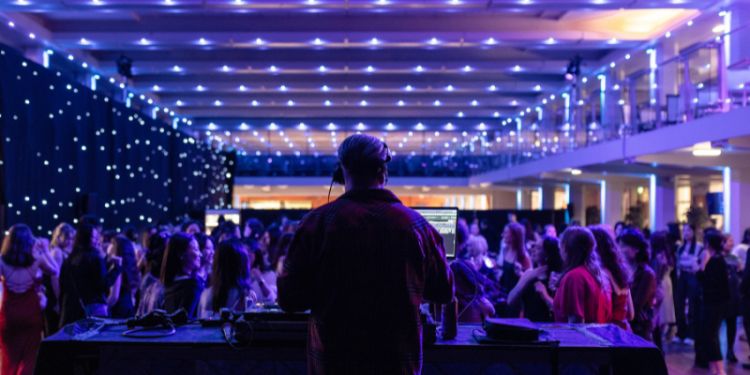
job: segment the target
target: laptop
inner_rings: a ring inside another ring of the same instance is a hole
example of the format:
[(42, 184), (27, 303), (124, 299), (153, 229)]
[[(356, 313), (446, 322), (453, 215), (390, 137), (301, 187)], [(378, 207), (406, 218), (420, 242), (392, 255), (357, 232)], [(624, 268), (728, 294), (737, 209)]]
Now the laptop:
[(456, 238), (458, 214), (458, 208), (414, 208), (414, 210), (421, 214), (442, 236), (445, 250), (446, 258), (450, 259), (455, 258), (456, 252)]

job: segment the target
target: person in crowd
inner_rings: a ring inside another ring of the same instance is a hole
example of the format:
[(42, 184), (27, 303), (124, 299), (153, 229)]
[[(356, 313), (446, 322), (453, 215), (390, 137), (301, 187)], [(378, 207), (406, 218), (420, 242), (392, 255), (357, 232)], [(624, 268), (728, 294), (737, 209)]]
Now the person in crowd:
[(726, 315), (726, 310), (730, 299), (729, 276), (726, 262), (722, 254), (724, 237), (722, 233), (714, 229), (710, 229), (704, 233), (704, 248), (697, 277), (702, 287), (702, 310), (700, 327), (702, 331), (700, 339), (702, 342), (700, 346), (696, 344), (696, 366), (709, 368), (713, 375), (725, 375), (720, 344), (720, 326)]
[(276, 273), (277, 275), (281, 274), (283, 268), (283, 264), (294, 236), (294, 232), (284, 232), (280, 238), (278, 242), (276, 247), (271, 255), (271, 264), (272, 268)]
[(226, 221), (220, 225), (216, 229), (216, 233), (211, 235), (215, 242), (216, 243), (220, 243), (226, 240), (236, 238), (240, 238), (240, 230), (239, 226), (232, 221)]
[(213, 262), (215, 249), (213, 239), (208, 235), (198, 232), (193, 235), (199, 246), (201, 253), (201, 266), (196, 275), (206, 283), (209, 281)]
[(613, 237), (615, 238), (619, 237), (622, 233), (627, 227), (626, 223), (622, 221), (617, 221), (614, 226), (614, 230)]
[(265, 227), (259, 219), (255, 218), (248, 218), (245, 222), (242, 228), (241, 238), (252, 241), (260, 241), (260, 240), (265, 232)]
[(697, 240), (694, 226), (687, 224), (683, 226), (683, 242), (677, 251), (678, 282), (674, 292), (677, 326), (677, 336), (683, 341), (687, 338), (695, 338), (697, 331), (697, 326), (698, 312), (700, 308), (700, 287), (697, 277), (697, 273), (700, 268), (700, 255), (703, 249), (701, 244)]
[(743, 234), (742, 238), (739, 244), (735, 246), (732, 250), (732, 254), (734, 254), (739, 260), (741, 266), (740, 270), (744, 272), (744, 266), (745, 266), (748, 249), (750, 249), (750, 228), (746, 228)]
[(189, 318), (193, 318), (197, 312), (197, 308), (204, 285), (202, 280), (196, 275), (201, 266), (201, 253), (197, 242), (192, 236), (181, 232), (172, 235), (168, 240), (160, 274), (160, 280), (164, 288), (163, 308), (168, 312), (173, 312), (181, 308), (187, 312)]
[(492, 282), (479, 272), (486, 254), (483, 243), (477, 238), (470, 235), (469, 230), (465, 221), (459, 220), (457, 228), (456, 238), (457, 244), (457, 259), (450, 263), (450, 268), (454, 276), (455, 293), (458, 303), (458, 313), (457, 318), (459, 322), (468, 323), (482, 323), (485, 318), (493, 316), (495, 312), (493, 305), (488, 297), (488, 293), (492, 290)]
[(544, 226), (544, 230), (545, 236), (553, 238), (557, 238), (557, 231), (556, 227), (552, 224), (548, 224)]
[(651, 266), (656, 275), (657, 285), (657, 300), (656, 323), (653, 335), (655, 344), (660, 348), (663, 348), (663, 337), (669, 342), (673, 333), (672, 327), (676, 322), (672, 279), (670, 275), (674, 267), (674, 260), (670, 242), (668, 231), (657, 231), (652, 234), (650, 240), (652, 255)]
[(181, 229), (183, 233), (186, 233), (191, 235), (195, 235), (201, 233), (202, 233), (201, 224), (195, 221), (189, 221), (183, 224)]
[(259, 303), (272, 304), (276, 302), (277, 296), (277, 286), (276, 288), (277, 275), (275, 271), (269, 266), (261, 249), (261, 243), (252, 242), (250, 246), (246, 245), (251, 261), (251, 265), (250, 274), (252, 279), (251, 284), (252, 289), (256, 295)]
[(29, 375), (34, 374), (34, 366), (44, 327), (43, 318), (43, 295), (39, 290), (42, 274), (58, 275), (59, 267), (49, 252), (47, 240), (35, 239), (30, 228), (24, 224), (16, 224), (11, 227), (3, 240), (0, 252), (0, 282), (2, 282), (2, 304), (0, 304), (0, 374)]
[[(60, 306), (59, 302), (60, 292), (59, 272), (53, 275), (51, 274), (44, 274), (43, 281), (47, 303), (44, 311), (45, 315), (45, 336), (48, 336), (57, 331), (59, 325), (60, 311)], [(75, 229), (70, 225), (66, 223), (61, 223), (53, 229), (50, 245), (50, 254), (56, 265), (61, 266), (72, 251), (75, 234)]]
[(286, 311), (311, 310), (308, 339), (308, 374), (372, 373), (377, 374), (419, 374), (422, 366), (422, 331), (419, 312), (422, 301), (445, 304), (454, 301), (452, 278), (439, 232), (415, 211), (404, 206), (394, 194), (384, 188), (390, 155), (386, 144), (377, 138), (364, 134), (355, 134), (346, 138), (338, 148), (339, 165), (333, 179), (345, 185), (345, 193), (332, 202), (312, 211), (305, 216), (294, 238), (278, 281), (279, 305)]
[(257, 298), (250, 285), (250, 259), (243, 243), (238, 239), (231, 239), (220, 243), (215, 254), (215, 260), (212, 264), (212, 270), (210, 280), (210, 286), (201, 293), (198, 316), (203, 319), (215, 319), (219, 317), (222, 308), (228, 308), (234, 311), (244, 311), (254, 303)]
[(612, 322), (625, 330), (631, 330), (630, 322), (634, 317), (634, 309), (629, 280), (630, 278), (630, 271), (624, 258), (612, 235), (612, 228), (602, 225), (590, 227), (590, 229), (596, 241), (596, 253), (600, 261), (602, 271), (609, 281), (612, 289)]
[(544, 236), (532, 250), (532, 258), (535, 267), (523, 273), (518, 283), (509, 294), (508, 301), (511, 306), (521, 303), (523, 307), (523, 316), (534, 322), (553, 322), (552, 308), (554, 299), (554, 287), (550, 281), (558, 276), (562, 270), (563, 262), (560, 253), (558, 240), (554, 237)]
[(737, 320), (740, 314), (740, 287), (742, 266), (739, 258), (732, 252), (735, 247), (733, 239), (730, 233), (724, 233), (724, 244), (722, 254), (727, 265), (727, 270), (729, 277), (729, 300), (727, 305), (725, 321), (726, 325), (726, 339), (727, 347), (726, 358), (729, 362), (736, 363), (738, 360), (734, 352), (734, 347), (737, 330)]
[(156, 309), (160, 309), (163, 303), (164, 291), (163, 285), (160, 280), (163, 259), (169, 237), (168, 233), (164, 232), (159, 232), (151, 235), (147, 244), (147, 249), (141, 263), (142, 277), (139, 289), (140, 299), (137, 309), (136, 315), (143, 316)]
[(583, 227), (569, 227), (562, 233), (560, 241), (561, 253), (564, 262), (563, 273), (556, 291), (553, 303), (553, 314), (556, 322), (573, 323), (607, 323), (612, 321), (612, 293), (609, 280), (601, 269), (595, 253), (596, 241), (591, 231)]
[(655, 272), (649, 265), (650, 258), (649, 243), (640, 231), (636, 229), (625, 229), (618, 238), (619, 247), (630, 265), (631, 277), (629, 282), (632, 293), (633, 315), (631, 322), (631, 328), (634, 333), (649, 341), (653, 341), (653, 334), (655, 318), (655, 301), (657, 289), (657, 281)]
[(140, 284), (140, 276), (137, 266), (134, 243), (122, 234), (113, 238), (107, 252), (110, 257), (118, 257), (122, 259), (122, 271), (111, 288), (108, 299), (108, 305), (111, 318), (128, 318), (134, 316), (136, 311), (136, 293), (138, 292)]
[(479, 220), (475, 219), (469, 227), (470, 231), (469, 239), (476, 241), (479, 246), (483, 248), (481, 251), (486, 254), (488, 252), (489, 248), (486, 238), (482, 235), (480, 229)]
[[(503, 295), (507, 296), (516, 285), (520, 279), (520, 275), (531, 267), (531, 262), (527, 253), (525, 239), (526, 239), (524, 227), (518, 223), (510, 223), (505, 226), (502, 237), (501, 262), (502, 260), (501, 272), (499, 283), (500, 290)], [(502, 316), (509, 317), (518, 316), (519, 311), (506, 305), (501, 305), (498, 314)]]
[(522, 226), (524, 230), (523, 235), (524, 233), (524, 239), (525, 249), (530, 249), (539, 241), (539, 236), (536, 232), (530, 220), (524, 218), (519, 222)]
[(144, 263), (144, 258), (146, 254), (148, 249), (149, 241), (150, 237), (158, 232), (158, 227), (151, 225), (143, 228), (140, 232), (139, 239), (139, 243), (140, 251), (138, 254), (137, 252), (139, 265)]
[(122, 259), (116, 256), (111, 256), (108, 260), (103, 256), (103, 252), (97, 247), (101, 242), (99, 238), (99, 230), (95, 220), (80, 220), (77, 228), (72, 252), (63, 263), (60, 275), (61, 301), (61, 308), (60, 327), (86, 317), (108, 317), (107, 296), (109, 289), (115, 282), (121, 271)]

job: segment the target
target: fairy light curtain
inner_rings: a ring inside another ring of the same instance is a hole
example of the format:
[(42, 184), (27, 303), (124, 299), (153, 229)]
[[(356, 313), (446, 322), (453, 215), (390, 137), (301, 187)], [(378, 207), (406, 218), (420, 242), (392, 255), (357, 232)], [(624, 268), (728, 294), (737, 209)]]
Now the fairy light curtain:
[(161, 121), (152, 119), (115, 101), (101, 93), (95, 92), (68, 79), (62, 73), (47, 69), (24, 58), (16, 51), (0, 44), (0, 181), (3, 229), (19, 222), (27, 223), (40, 235), (49, 235), (56, 224), (62, 221), (75, 223), (78, 216), (86, 211), (98, 214), (106, 228), (122, 229), (126, 226), (140, 227), (161, 222), (178, 220), (189, 214), (195, 215), (207, 207), (222, 207), (230, 203), (233, 155), (218, 151), (182, 132), (173, 129)]

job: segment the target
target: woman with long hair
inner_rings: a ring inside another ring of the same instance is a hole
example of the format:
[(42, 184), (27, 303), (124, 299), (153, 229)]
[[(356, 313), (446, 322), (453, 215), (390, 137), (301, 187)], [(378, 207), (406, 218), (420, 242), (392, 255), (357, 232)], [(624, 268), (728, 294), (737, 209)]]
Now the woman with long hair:
[(108, 311), (106, 302), (109, 289), (115, 282), (121, 270), (121, 258), (112, 255), (107, 261), (98, 247), (100, 242), (98, 229), (95, 224), (82, 220), (77, 229), (72, 252), (63, 263), (60, 275), (61, 297), (61, 310), (60, 327), (86, 317), (95, 316), (108, 317)]
[(0, 374), (25, 375), (33, 375), (36, 356), (44, 328), (42, 306), (38, 289), (41, 284), (41, 273), (57, 275), (59, 270), (57, 265), (50, 255), (46, 240), (34, 238), (30, 228), (24, 224), (16, 224), (10, 228), (2, 243), (0, 251), (0, 280), (2, 284), (2, 303), (0, 307)]
[(212, 268), (212, 264), (214, 259), (215, 248), (213, 240), (210, 236), (200, 232), (193, 235), (199, 246), (201, 253), (201, 266), (197, 273), (198, 276), (206, 283), (210, 281), (210, 276)]
[[(526, 250), (525, 233), (524, 227), (520, 223), (511, 222), (505, 226), (502, 236), (502, 243), (500, 260), (501, 262), (501, 274), (499, 280), (499, 285), (501, 293), (507, 296), (516, 285), (520, 279), (520, 275), (531, 267), (531, 262)], [(504, 316), (518, 316), (518, 311), (508, 306), (505, 310), (497, 312)]]
[(244, 311), (257, 300), (250, 284), (250, 258), (241, 239), (230, 239), (219, 244), (215, 257), (211, 274), (210, 285), (201, 295), (198, 316), (205, 319), (210, 318), (217, 318), (222, 308), (228, 308), (234, 311)]
[(724, 238), (723, 234), (715, 229), (709, 229), (704, 234), (704, 251), (697, 276), (702, 288), (702, 309), (700, 326), (702, 333), (700, 337), (701, 345), (696, 345), (696, 365), (701, 367), (707, 364), (713, 375), (725, 375), (720, 340), (720, 332), (721, 324), (726, 315), (726, 310), (730, 299), (729, 276), (726, 262), (722, 254)]
[(642, 233), (636, 229), (625, 229), (618, 238), (618, 243), (630, 265), (631, 270), (630, 287), (632, 291), (633, 315), (631, 322), (631, 327), (634, 333), (649, 341), (653, 340), (652, 334), (654, 327), (655, 311), (654, 304), (657, 288), (657, 282), (656, 275), (649, 265), (650, 256), (649, 245)]
[(140, 299), (138, 305), (136, 315), (141, 316), (145, 315), (158, 308), (162, 308), (164, 287), (159, 279), (167, 243), (170, 235), (166, 232), (158, 232), (150, 235), (147, 242), (143, 258), (141, 260), (141, 266), (142, 276), (139, 288)]
[(563, 232), (560, 240), (561, 254), (564, 261), (563, 272), (554, 298), (553, 309), (555, 321), (571, 323), (606, 323), (611, 322), (612, 318), (611, 288), (609, 280), (602, 271), (594, 251), (596, 244), (594, 237), (590, 231), (583, 227), (570, 227)]
[(109, 247), (107, 251), (110, 256), (118, 257), (122, 259), (122, 272), (114, 284), (110, 289), (108, 304), (110, 311), (110, 316), (114, 318), (128, 318), (135, 315), (136, 294), (140, 285), (140, 275), (137, 267), (135, 249), (134, 243), (121, 234), (112, 239)]
[(532, 249), (532, 256), (535, 268), (525, 271), (518, 283), (509, 294), (508, 303), (512, 306), (519, 304), (523, 304), (523, 317), (535, 322), (549, 322), (553, 321), (552, 309), (554, 292), (554, 288), (550, 282), (554, 274), (558, 274), (562, 271), (563, 261), (560, 253), (558, 240), (554, 237), (544, 236)]
[[(43, 280), (47, 302), (45, 310), (45, 336), (49, 336), (58, 330), (60, 314), (60, 290), (59, 273), (55, 275), (49, 275), (45, 274)], [(62, 265), (65, 259), (69, 256), (72, 251), (75, 232), (74, 228), (70, 225), (66, 223), (60, 223), (53, 231), (50, 243), (50, 254), (52, 258), (58, 266)]]
[(657, 231), (652, 234), (650, 239), (652, 255), (651, 266), (656, 274), (657, 284), (657, 296), (659, 296), (657, 303), (656, 324), (653, 335), (655, 344), (661, 349), (664, 335), (669, 342), (671, 339), (672, 326), (676, 323), (672, 279), (670, 275), (675, 265), (670, 243), (669, 233), (666, 231)]
[(626, 330), (630, 330), (629, 321), (633, 319), (634, 315), (633, 303), (629, 281), (630, 275), (628, 267), (615, 241), (609, 228), (601, 225), (591, 227), (590, 229), (596, 241), (596, 253), (598, 256), (602, 270), (609, 280), (612, 287), (612, 322), (617, 325)]
[(201, 254), (197, 242), (192, 236), (185, 233), (176, 233), (169, 238), (161, 268), (160, 280), (164, 288), (163, 308), (168, 312), (173, 312), (181, 308), (185, 310), (190, 318), (195, 316), (200, 297), (204, 285), (202, 280), (196, 275), (201, 265)]

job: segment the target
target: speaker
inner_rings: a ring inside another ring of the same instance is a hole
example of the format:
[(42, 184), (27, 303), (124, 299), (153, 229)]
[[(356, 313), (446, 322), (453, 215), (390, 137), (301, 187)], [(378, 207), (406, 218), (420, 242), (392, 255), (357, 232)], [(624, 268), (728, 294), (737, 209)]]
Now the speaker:
[(98, 193), (86, 193), (79, 196), (78, 201), (76, 207), (76, 217), (80, 217), (84, 215), (93, 215), (98, 216)]
[(723, 192), (716, 192), (714, 193), (707, 193), (706, 198), (707, 210), (709, 215), (721, 215), (724, 213), (723, 200)]

